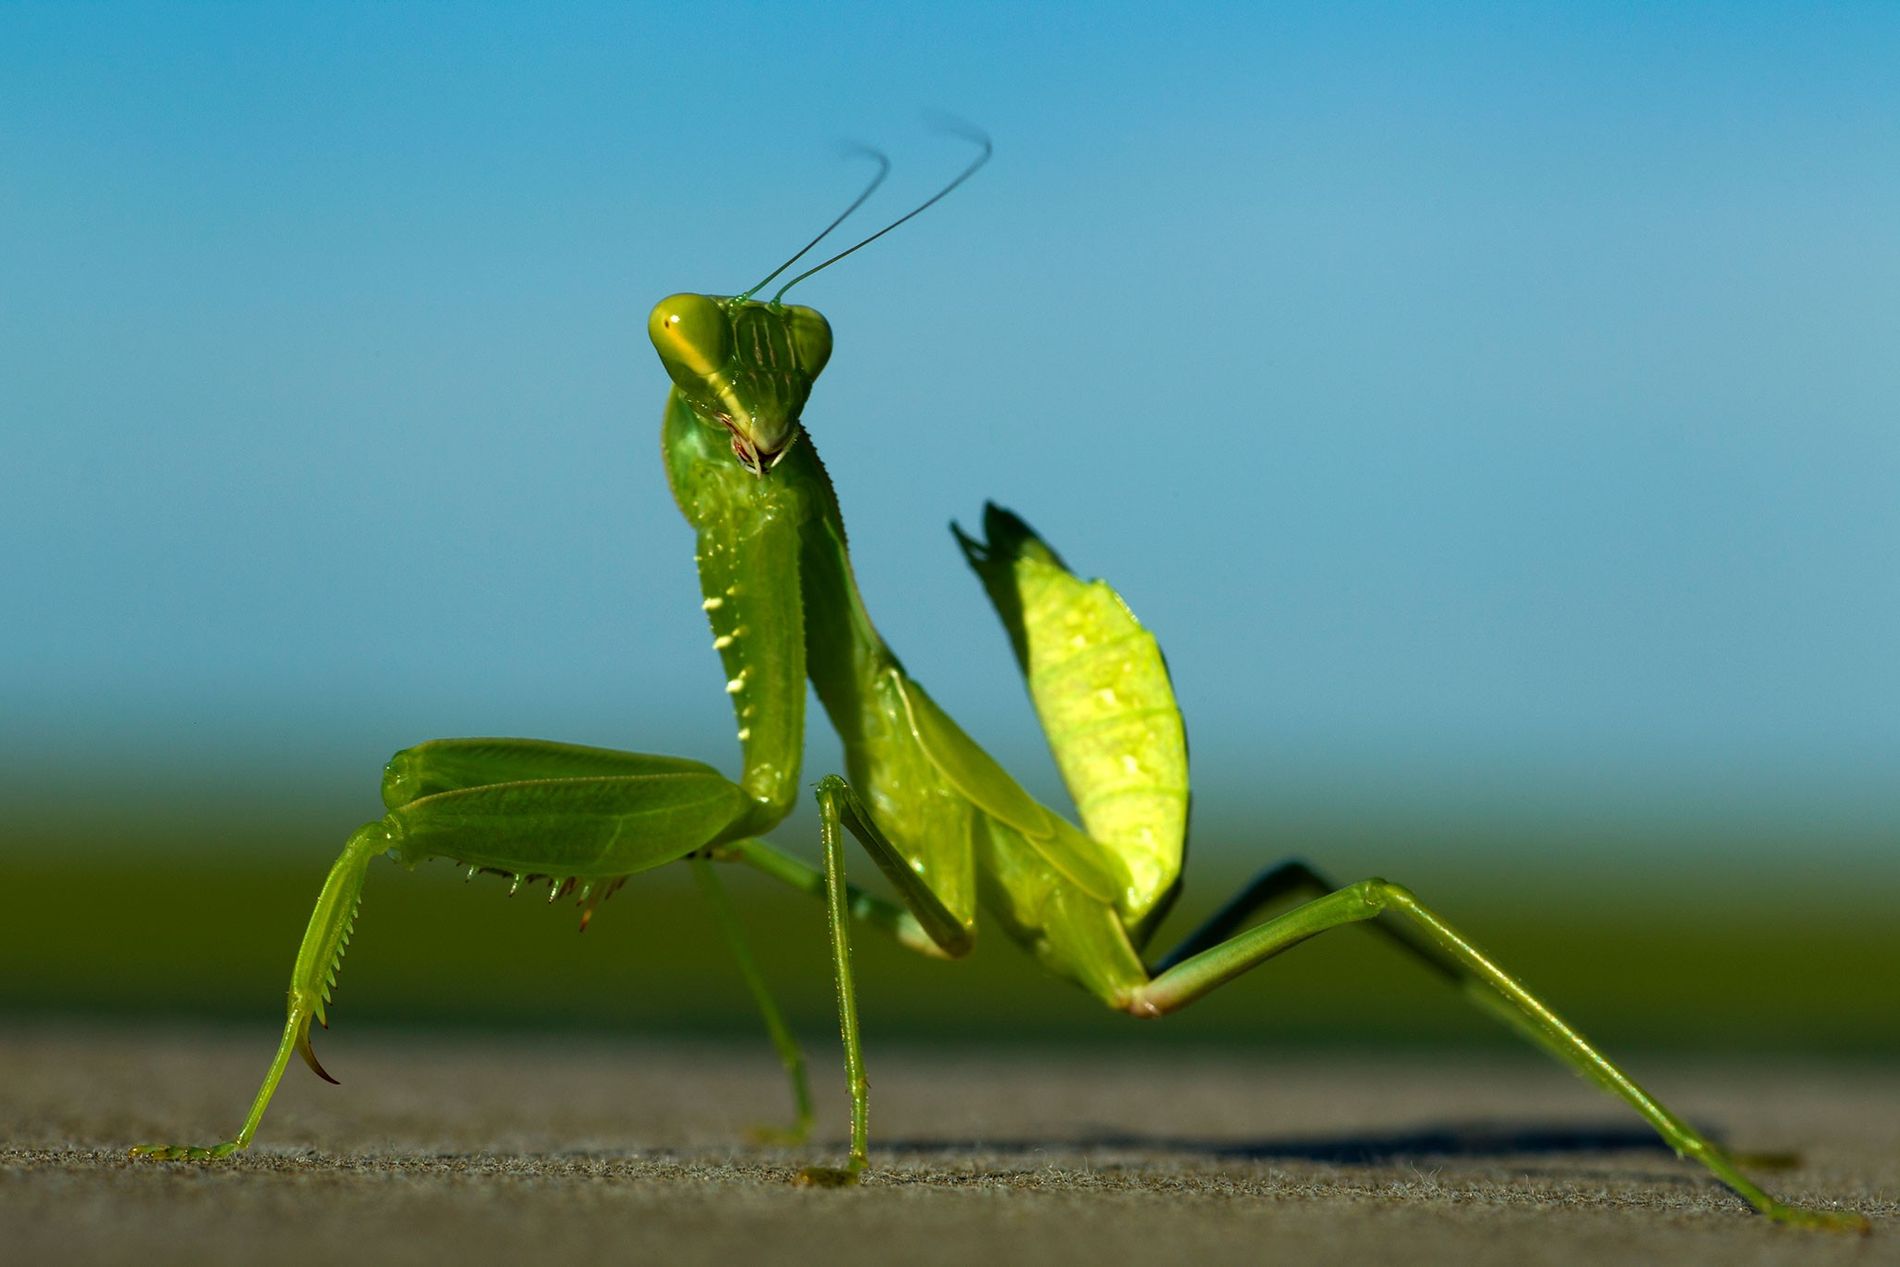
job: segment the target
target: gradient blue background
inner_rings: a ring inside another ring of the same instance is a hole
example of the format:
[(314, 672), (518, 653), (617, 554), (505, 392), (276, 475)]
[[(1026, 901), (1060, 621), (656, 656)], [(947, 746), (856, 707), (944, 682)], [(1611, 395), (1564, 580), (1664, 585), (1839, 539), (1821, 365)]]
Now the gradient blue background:
[(8, 5), (0, 15), (0, 750), (15, 820), (139, 814), (148, 801), (198, 796), (324, 804), (341, 832), (373, 811), (375, 774), (389, 750), (434, 734), (519, 733), (680, 752), (735, 766), (730, 720), (655, 443), (665, 380), (643, 337), (647, 307), (675, 289), (731, 292), (755, 280), (848, 200), (862, 175), (837, 142), (876, 141), (898, 164), (865, 229), (934, 189), (968, 152), (920, 122), (923, 108), (954, 110), (995, 134), (996, 162), (953, 200), (797, 292), (832, 318), (838, 350), (806, 416), (841, 492), (871, 610), (915, 673), (1001, 756), (1052, 786), (1004, 641), (944, 529), (992, 497), (1025, 513), (1083, 572), (1109, 574), (1167, 647), (1191, 728), (1204, 844), (1253, 855), (1313, 821), (1373, 821), (1448, 840), (1529, 836), (1556, 850), (1667, 840), (1682, 858), (1793, 844), (1809, 863), (1891, 858), (1900, 805), (1900, 13), (1890, 6), (1209, 6), (831, 5), (820, 13), (706, 3), (495, 7)]

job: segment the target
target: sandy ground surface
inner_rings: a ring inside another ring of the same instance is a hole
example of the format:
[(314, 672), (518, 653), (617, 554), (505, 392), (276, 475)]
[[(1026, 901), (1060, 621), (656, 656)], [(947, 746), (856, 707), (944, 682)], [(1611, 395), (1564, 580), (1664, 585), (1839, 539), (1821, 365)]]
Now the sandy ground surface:
[(802, 1162), (837, 1159), (845, 1108), (831, 1051), (812, 1053), (821, 1115), (817, 1142), (802, 1151), (747, 1144), (748, 1127), (785, 1117), (784, 1079), (769, 1054), (751, 1046), (358, 1033), (318, 1036), (337, 1089), (294, 1066), (252, 1152), (215, 1165), (127, 1161), (131, 1142), (212, 1142), (237, 1125), (275, 1040), (271, 1033), (27, 1026), (0, 1035), (0, 1242), (7, 1262), (491, 1263), (556, 1259), (663, 1263), (1370, 1262), (1489, 1264), (1700, 1262), (1731, 1264), (1900, 1263), (1900, 1069), (1865, 1065), (1637, 1061), (1633, 1072), (1670, 1105), (1744, 1150), (1800, 1150), (1800, 1165), (1768, 1176), (1770, 1188), (1818, 1204), (1853, 1206), (1873, 1216), (1872, 1237), (1798, 1233), (1769, 1225), (1700, 1171), (1659, 1148), (1630, 1114), (1550, 1065), (1440, 1053), (1264, 1059), (1224, 1054), (872, 1049), (874, 1168), (856, 1189), (812, 1191), (787, 1182)]

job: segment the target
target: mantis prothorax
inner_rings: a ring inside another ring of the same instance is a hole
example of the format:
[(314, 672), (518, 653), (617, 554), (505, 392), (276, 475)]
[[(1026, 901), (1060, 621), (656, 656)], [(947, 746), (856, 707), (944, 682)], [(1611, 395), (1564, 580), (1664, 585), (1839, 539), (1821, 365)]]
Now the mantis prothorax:
[[(1158, 644), (1105, 582), (1080, 580), (1019, 517), (989, 505), (980, 538), (953, 531), (1002, 622), (1083, 827), (1038, 803), (924, 691), (874, 629), (854, 578), (837, 498), (800, 415), (832, 349), (829, 325), (815, 309), (782, 302), (785, 289), (902, 223), (960, 184), (990, 157), (986, 138), (981, 155), (937, 195), (898, 221), (787, 283), (767, 302), (752, 298), (870, 196), (888, 164), (842, 216), (753, 290), (731, 297), (676, 293), (653, 308), (648, 331), (673, 385), (663, 416), (663, 452), (672, 493), (695, 532), (702, 601), (725, 673), (743, 759), (737, 782), (695, 760), (522, 739), (437, 739), (400, 752), (385, 767), (384, 816), (354, 831), (325, 881), (295, 961), (282, 1040), (240, 1131), (215, 1147), (143, 1146), (133, 1152), (155, 1158), (217, 1159), (249, 1145), (294, 1050), (327, 1079), (310, 1046), (310, 1022), (321, 1023), (371, 859), (384, 854), (409, 866), (434, 857), (575, 893), (586, 915), (628, 876), (680, 860), (693, 867), (791, 1076), (800, 1140), (812, 1120), (802, 1059), (745, 946), (712, 864), (744, 864), (826, 903), (851, 1104), (850, 1151), (845, 1167), (804, 1170), (808, 1182), (850, 1182), (866, 1164), (867, 1102), (848, 940), (854, 920), (929, 956), (960, 957), (972, 948), (979, 907), (1050, 970), (1132, 1017), (1153, 1018), (1178, 1010), (1303, 940), (1365, 922), (1577, 1072), (1626, 1101), (1680, 1154), (1695, 1158), (1766, 1217), (1803, 1226), (1866, 1229), (1861, 1215), (1787, 1205), (1751, 1182), (1732, 1157), (1650, 1096), (1558, 1015), (1404, 887), (1376, 877), (1339, 887), (1298, 861), (1267, 868), (1175, 949), (1151, 959), (1143, 951), (1181, 885), (1189, 802), (1184, 726)], [(823, 867), (814, 867), (760, 839), (785, 819), (798, 796), (807, 676), (843, 742), (846, 773), (817, 783)], [(898, 896), (894, 903), (846, 885), (846, 834), (867, 851)]]

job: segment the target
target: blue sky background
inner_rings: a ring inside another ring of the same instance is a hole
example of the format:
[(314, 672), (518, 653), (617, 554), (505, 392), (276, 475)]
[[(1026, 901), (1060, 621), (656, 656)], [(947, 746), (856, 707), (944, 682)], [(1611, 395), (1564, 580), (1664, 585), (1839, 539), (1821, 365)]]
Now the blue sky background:
[(927, 195), (968, 152), (921, 122), (924, 109), (954, 110), (995, 134), (997, 160), (952, 200), (796, 293), (832, 318), (838, 350), (806, 417), (840, 490), (870, 608), (914, 672), (997, 753), (1052, 786), (1005, 644), (944, 528), (992, 497), (1026, 514), (1083, 572), (1110, 575), (1168, 649), (1194, 741), (1199, 813), (1248, 849), (1309, 819), (1376, 819), (1449, 836), (1484, 818), (1574, 840), (1747, 835), (1837, 860), (1889, 851), (1900, 800), (1900, 11), (1888, 5), (1452, 6), (855, 5), (693, 5), (7, 5), (0, 14), (0, 741), (15, 806), (89, 787), (73, 815), (175, 794), (334, 799), (339, 833), (373, 811), (375, 771), (391, 749), (434, 734), (521, 733), (684, 753), (735, 767), (730, 720), (655, 444), (665, 379), (643, 337), (646, 309), (669, 291), (742, 289), (823, 224), (861, 181), (838, 142), (878, 142), (897, 163), (863, 230)]

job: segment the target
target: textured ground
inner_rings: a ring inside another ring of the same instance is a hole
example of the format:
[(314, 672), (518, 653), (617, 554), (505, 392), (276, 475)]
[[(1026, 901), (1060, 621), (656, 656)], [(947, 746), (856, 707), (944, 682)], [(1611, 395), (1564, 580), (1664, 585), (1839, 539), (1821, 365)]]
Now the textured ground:
[(294, 1066), (252, 1153), (221, 1164), (128, 1162), (122, 1150), (134, 1141), (210, 1142), (237, 1124), (275, 1040), (271, 1033), (16, 1026), (0, 1039), (0, 1241), (12, 1262), (490, 1263), (556, 1257), (665, 1263), (1454, 1262), (1460, 1265), (1609, 1262), (1900, 1263), (1900, 1069), (1868, 1065), (1638, 1061), (1633, 1072), (1670, 1105), (1743, 1149), (1802, 1151), (1800, 1166), (1767, 1177), (1776, 1191), (1865, 1210), (1876, 1223), (1871, 1238), (1794, 1233), (1749, 1215), (1734, 1196), (1654, 1144), (1628, 1113), (1550, 1065), (1439, 1053), (1258, 1059), (1202, 1054), (1118, 1060), (1110, 1053), (872, 1049), (874, 1169), (857, 1189), (818, 1192), (785, 1182), (802, 1161), (835, 1158), (844, 1111), (831, 1051), (814, 1051), (822, 1141), (806, 1152), (748, 1146), (746, 1128), (781, 1117), (786, 1096), (777, 1067), (754, 1047), (369, 1033), (319, 1035), (319, 1050), (345, 1086), (331, 1089)]

